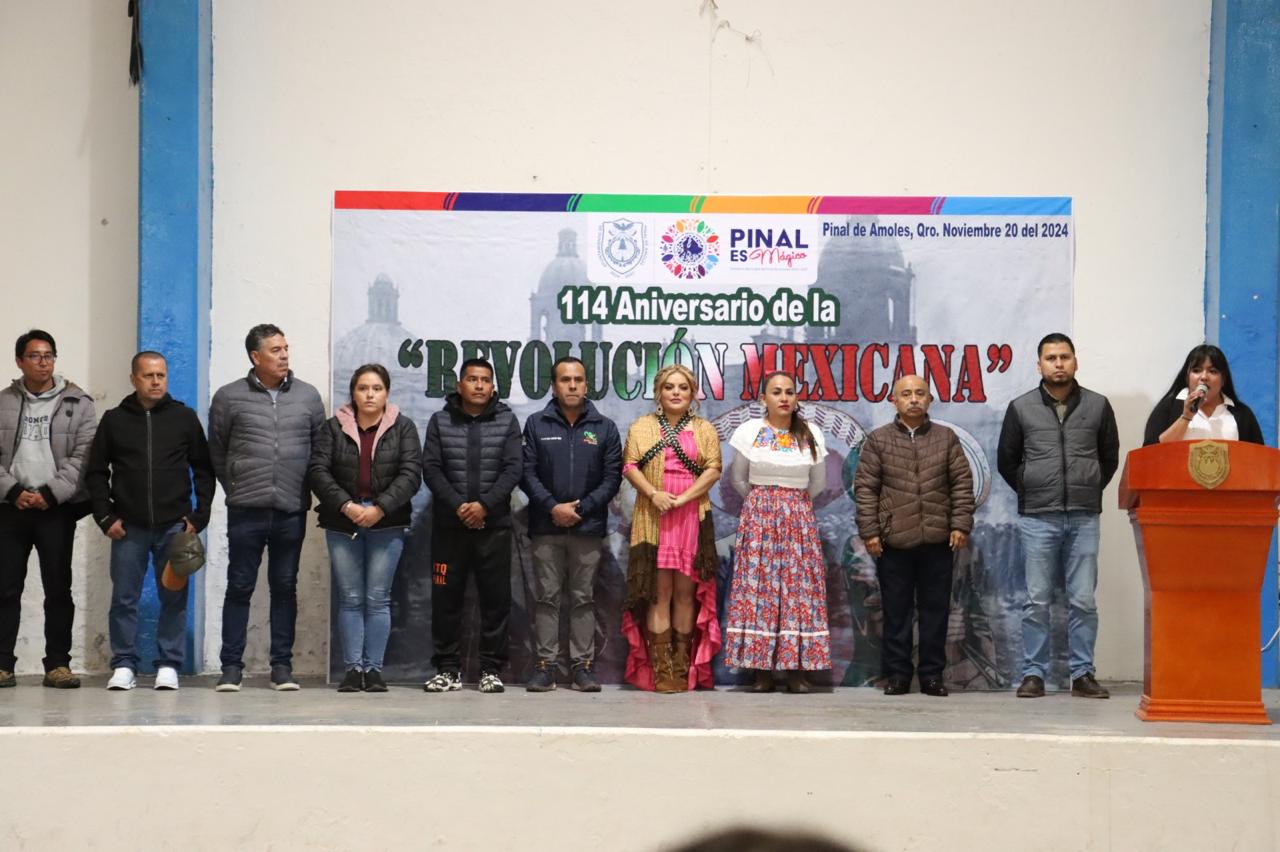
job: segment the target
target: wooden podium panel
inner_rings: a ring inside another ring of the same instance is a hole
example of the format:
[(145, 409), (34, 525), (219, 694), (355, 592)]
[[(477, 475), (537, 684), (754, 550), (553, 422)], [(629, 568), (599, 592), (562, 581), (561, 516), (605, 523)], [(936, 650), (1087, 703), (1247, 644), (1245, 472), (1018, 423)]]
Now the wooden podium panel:
[(1280, 495), (1280, 452), (1260, 445), (1229, 441), (1186, 441), (1146, 447), (1129, 452), (1120, 484), (1120, 506), (1129, 510), (1143, 573), (1145, 604), (1144, 692), (1136, 715), (1143, 720), (1270, 724), (1261, 700), (1261, 675), (1259, 598), (1277, 518), (1277, 499)]

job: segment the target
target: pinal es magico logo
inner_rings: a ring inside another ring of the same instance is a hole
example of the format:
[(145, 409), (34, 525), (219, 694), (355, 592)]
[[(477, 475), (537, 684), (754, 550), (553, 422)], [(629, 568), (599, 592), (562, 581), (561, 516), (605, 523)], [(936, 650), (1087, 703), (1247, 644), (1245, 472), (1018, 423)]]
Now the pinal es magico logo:
[(660, 250), (662, 262), (675, 277), (685, 279), (699, 279), (704, 277), (719, 263), (720, 247), (719, 237), (713, 229), (700, 219), (681, 219), (668, 228), (662, 237)]

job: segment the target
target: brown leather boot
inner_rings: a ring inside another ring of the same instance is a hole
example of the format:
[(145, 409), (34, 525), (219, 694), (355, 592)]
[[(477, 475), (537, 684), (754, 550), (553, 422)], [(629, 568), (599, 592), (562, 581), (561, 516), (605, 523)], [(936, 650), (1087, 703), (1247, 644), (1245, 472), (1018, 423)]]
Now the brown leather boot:
[(675, 691), (688, 691), (688, 678), (690, 666), (690, 653), (692, 638), (692, 634), (683, 634), (675, 631), (672, 648), (672, 676), (677, 685)]
[(669, 629), (660, 633), (650, 635), (649, 642), (649, 656), (654, 675), (654, 683), (655, 691), (661, 693), (668, 693), (680, 691), (673, 686), (674, 680), (672, 673), (672, 631)]

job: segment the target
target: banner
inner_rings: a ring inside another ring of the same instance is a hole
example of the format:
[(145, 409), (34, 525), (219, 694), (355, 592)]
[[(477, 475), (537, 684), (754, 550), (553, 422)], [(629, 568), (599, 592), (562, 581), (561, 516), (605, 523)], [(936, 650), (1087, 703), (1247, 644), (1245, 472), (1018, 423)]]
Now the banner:
[[(874, 565), (857, 535), (852, 498), (853, 475), (866, 432), (893, 420), (890, 386), (904, 372), (924, 376), (934, 396), (930, 416), (958, 432), (973, 471), (978, 508), (970, 546), (956, 555), (946, 677), (953, 688), (1001, 688), (1021, 677), (1020, 613), (1024, 590), (1013, 492), (994, 475), (997, 439), (1007, 403), (1037, 385), (1036, 344), (1046, 332), (1070, 332), (1074, 239), (1069, 198), (609, 196), (345, 191), (334, 194), (331, 393), (335, 407), (347, 401), (350, 375), (361, 363), (382, 362), (393, 376), (391, 397), (422, 429), (455, 385), (458, 364), (480, 356), (494, 363), (498, 392), (522, 421), (550, 400), (551, 363), (565, 354), (583, 359), (593, 403), (625, 433), (633, 419), (654, 409), (652, 381), (662, 364), (684, 363), (698, 376), (701, 410), (725, 441), (739, 423), (760, 413), (759, 378), (777, 368), (794, 374), (804, 414), (827, 437), (828, 488), (815, 501), (826, 558), (834, 684), (864, 685), (879, 677), (879, 598)], [(393, 626), (385, 670), (389, 680), (423, 679), (430, 673), (431, 505), (424, 488), (393, 591)], [(626, 482), (613, 504), (596, 593), (598, 674), (607, 682), (621, 682), (627, 646), (619, 631), (634, 490)], [(524, 495), (516, 489), (509, 678), (521, 682), (529, 671), (532, 574)], [(726, 482), (711, 493), (721, 566), (718, 594), (722, 624), (731, 580), (740, 498)], [(463, 637), (473, 679), (478, 622), (472, 605)], [(1058, 637), (1051, 681), (1064, 678), (1065, 648)], [(733, 683), (737, 676), (717, 661), (717, 682)], [(335, 640), (332, 669), (342, 673)]]

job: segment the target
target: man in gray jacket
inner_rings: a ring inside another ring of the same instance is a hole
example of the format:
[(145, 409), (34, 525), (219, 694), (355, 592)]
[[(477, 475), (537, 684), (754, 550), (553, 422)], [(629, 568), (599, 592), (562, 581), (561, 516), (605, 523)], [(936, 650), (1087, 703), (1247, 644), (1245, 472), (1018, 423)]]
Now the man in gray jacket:
[(292, 675), (292, 656), (297, 608), (296, 583), (307, 512), (311, 506), (305, 479), (313, 436), (325, 422), (324, 406), (316, 388), (294, 377), (289, 367), (289, 348), (283, 332), (276, 325), (264, 324), (252, 328), (244, 341), (252, 366), (247, 376), (224, 386), (215, 393), (209, 411), (209, 448), (214, 470), (226, 496), (229, 562), (223, 612), (221, 657), (222, 673), (216, 691), (239, 691), (250, 606), (264, 549), (268, 552), (268, 581), (270, 592), (270, 656), (272, 689), (295, 690), (300, 687)]
[(87, 458), (97, 424), (91, 396), (53, 372), (58, 352), (52, 335), (35, 328), (16, 339), (15, 359), (22, 376), (0, 392), (0, 687), (15, 686), (16, 648), (22, 596), (31, 549), (37, 550), (44, 593), (45, 632), (44, 687), (75, 688), (81, 684), (69, 667), (75, 609), (72, 594), (72, 549), (76, 522), (88, 512), (88, 495), (84, 481)]
[(945, 649), (952, 587), (953, 552), (966, 546), (975, 507), (972, 474), (956, 433), (930, 420), (927, 413), (932, 397), (923, 378), (906, 374), (894, 384), (892, 400), (897, 412), (893, 422), (872, 431), (862, 445), (855, 480), (858, 533), (876, 562), (884, 615), (882, 665), (886, 696), (907, 694), (912, 676), (913, 608), (919, 620), (919, 677), (921, 693), (942, 698), (949, 694), (942, 680), (946, 661)]
[(1113, 411), (1106, 397), (1081, 387), (1074, 378), (1078, 365), (1072, 340), (1063, 333), (1050, 333), (1038, 345), (1038, 369), (1043, 380), (1038, 387), (1012, 400), (1007, 410), (998, 445), (997, 470), (1018, 496), (1019, 532), (1023, 553), (1027, 595), (1023, 610), (1024, 678), (1016, 693), (1021, 698), (1036, 698), (1045, 695), (1044, 681), (1049, 665), (1050, 604), (1059, 575), (1063, 578), (1068, 608), (1069, 663), (1073, 697), (1108, 698), (1110, 694), (1096, 681), (1093, 657), (1098, 627), (1095, 597), (1102, 492), (1118, 468), (1119, 438)]

